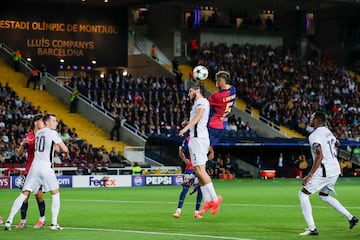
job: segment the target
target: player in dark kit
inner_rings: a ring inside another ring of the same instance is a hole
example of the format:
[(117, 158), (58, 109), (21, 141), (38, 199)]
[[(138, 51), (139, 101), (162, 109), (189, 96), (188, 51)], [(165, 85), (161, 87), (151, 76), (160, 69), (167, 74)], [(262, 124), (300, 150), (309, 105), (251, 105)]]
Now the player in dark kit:
[[(184, 177), (185, 179), (193, 174), (194, 174), (194, 166), (193, 166), (190, 158), (190, 154), (188, 149), (188, 145), (190, 137), (186, 137), (179, 148), (179, 155), (180, 157), (184, 162), (186, 164), (184, 172)], [(190, 187), (190, 183), (189, 185), (184, 185), (182, 186), (182, 190), (180, 194), (178, 205), (178, 207), (176, 211), (173, 215), (176, 219), (180, 217), (182, 207)], [(195, 210), (193, 217), (196, 218), (202, 218), (202, 217), (199, 213), (199, 211), (202, 199), (202, 193), (201, 191), (197, 191), (197, 196)]]

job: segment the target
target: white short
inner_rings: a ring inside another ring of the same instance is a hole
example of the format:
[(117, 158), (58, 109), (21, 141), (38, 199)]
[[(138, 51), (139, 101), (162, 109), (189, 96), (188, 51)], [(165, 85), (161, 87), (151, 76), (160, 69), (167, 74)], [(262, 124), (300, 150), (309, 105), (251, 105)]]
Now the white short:
[(55, 190), (59, 188), (59, 186), (54, 169), (53, 169), (46, 163), (44, 164), (40, 162), (33, 162), (28, 175), (27, 175), (22, 191), (26, 190), (31, 192), (35, 195), (37, 193), (40, 187), (41, 187), (43, 192), (47, 192)]
[(334, 188), (338, 178), (338, 175), (334, 176), (328, 177), (314, 176), (312, 178), (304, 187), (308, 192), (312, 194), (317, 192), (321, 192), (327, 194), (331, 193), (331, 192), (335, 194), (336, 193)]
[(208, 159), (208, 153), (210, 144), (210, 140), (207, 138), (199, 138), (191, 137), (188, 145), (190, 154), (190, 156), (193, 166), (205, 165)]

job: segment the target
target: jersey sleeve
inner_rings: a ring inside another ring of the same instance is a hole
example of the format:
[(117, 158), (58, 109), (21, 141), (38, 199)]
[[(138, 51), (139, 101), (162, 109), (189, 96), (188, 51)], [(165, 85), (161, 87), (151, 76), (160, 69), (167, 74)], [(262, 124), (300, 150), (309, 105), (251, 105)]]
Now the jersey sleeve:
[(57, 144), (61, 142), (62, 142), (62, 140), (59, 135), (55, 130), (53, 130), (51, 131), (52, 135), (52, 139), (56, 145)]

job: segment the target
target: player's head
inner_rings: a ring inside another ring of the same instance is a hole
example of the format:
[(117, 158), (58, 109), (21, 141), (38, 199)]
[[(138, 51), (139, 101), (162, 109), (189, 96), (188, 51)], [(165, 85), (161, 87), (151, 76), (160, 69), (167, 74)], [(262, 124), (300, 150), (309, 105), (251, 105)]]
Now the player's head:
[(201, 96), (201, 97), (204, 96), (205, 89), (203, 85), (201, 84), (197, 84), (195, 85), (189, 89), (189, 93), (188, 95), (191, 101), (195, 101), (196, 99), (197, 98)]
[(314, 112), (311, 116), (310, 121), (310, 125), (313, 127), (321, 125), (324, 125), (326, 120), (326, 116), (325, 113), (318, 111)]
[(221, 90), (224, 86), (225, 88), (225, 85), (230, 84), (230, 73), (226, 71), (220, 71), (215, 74), (216, 82), (216, 86), (220, 88)]
[(33, 118), (34, 130), (36, 130), (40, 129), (44, 127), (43, 116), (43, 114), (35, 114)]
[(56, 115), (52, 113), (47, 113), (43, 116), (43, 120), (46, 126), (47, 127), (54, 130), (57, 128), (58, 123), (56, 119)]

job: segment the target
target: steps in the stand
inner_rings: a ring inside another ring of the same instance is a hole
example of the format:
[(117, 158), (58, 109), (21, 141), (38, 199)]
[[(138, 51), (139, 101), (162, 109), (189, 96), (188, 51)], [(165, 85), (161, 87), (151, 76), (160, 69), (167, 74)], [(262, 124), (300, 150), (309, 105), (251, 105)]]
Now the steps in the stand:
[(0, 60), (0, 81), (4, 87), (6, 82), (8, 82), (10, 87), (18, 94), (21, 99), (24, 97), (35, 106), (39, 106), (42, 112), (46, 111), (51, 112), (56, 114), (58, 120), (62, 120), (71, 129), (76, 128), (79, 138), (86, 140), (95, 147), (99, 147), (103, 145), (109, 152), (113, 146), (114, 146), (118, 152), (119, 150), (124, 154), (125, 143), (118, 141), (110, 141), (109, 139), (110, 135), (95, 125), (79, 114), (73, 113), (69, 113), (69, 108), (53, 96), (48, 93), (47, 91), (33, 90), (33, 85), (30, 83), (30, 88), (26, 88), (27, 77), (20, 73), (15, 73), (12, 68), (7, 65), (4, 61)]

